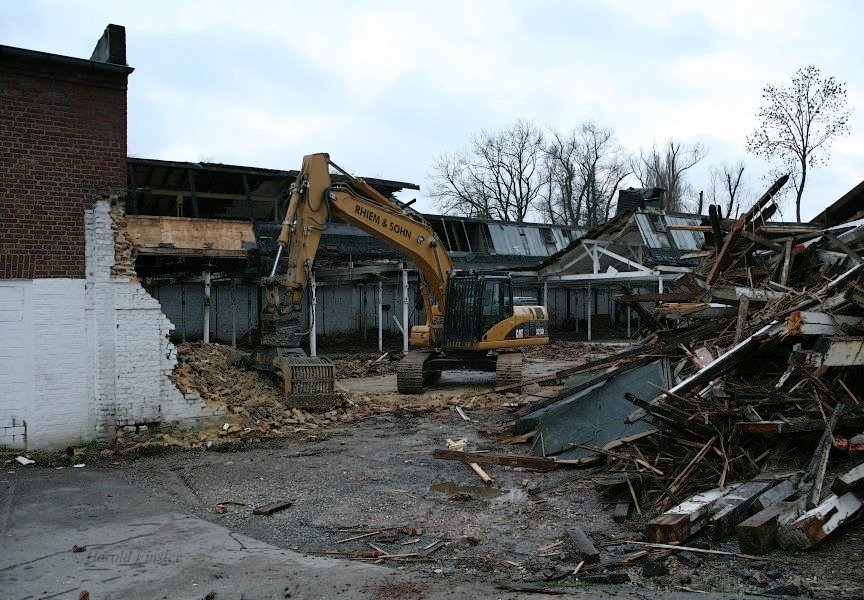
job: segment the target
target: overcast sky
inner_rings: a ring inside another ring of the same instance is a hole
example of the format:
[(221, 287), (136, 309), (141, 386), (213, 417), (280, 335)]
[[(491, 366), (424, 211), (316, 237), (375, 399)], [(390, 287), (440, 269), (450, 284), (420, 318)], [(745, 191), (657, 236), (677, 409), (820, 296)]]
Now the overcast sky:
[[(462, 1), (225, 2), (216, 0), (124, 2), (0, 0), (0, 43), (87, 59), (107, 23), (126, 26), (128, 64), (136, 69), (129, 79), (129, 153), (137, 157), (195, 161), (202, 160), (281, 169), (298, 168), (303, 154), (326, 150), (334, 161), (355, 174), (414, 182), (425, 188), (431, 162), (439, 152), (463, 147), (473, 132), (508, 125), (518, 117), (567, 130), (588, 119), (612, 128), (630, 152), (671, 137), (707, 145), (711, 153), (689, 179), (697, 190), (707, 186), (707, 166), (726, 160), (746, 159), (754, 189), (767, 187), (758, 181), (767, 166), (745, 154), (745, 136), (754, 129), (763, 85), (787, 82), (797, 68), (811, 64), (847, 83), (853, 134), (835, 143), (829, 164), (808, 176), (802, 216), (808, 220), (864, 178), (864, 71), (861, 67), (860, 29), (864, 22), (864, 4), (855, 0), (822, 2), (800, 0), (699, 2), (694, 0)], [(435, 209), (420, 193), (419, 207)], [(794, 219), (794, 209), (787, 207), (784, 217)]]

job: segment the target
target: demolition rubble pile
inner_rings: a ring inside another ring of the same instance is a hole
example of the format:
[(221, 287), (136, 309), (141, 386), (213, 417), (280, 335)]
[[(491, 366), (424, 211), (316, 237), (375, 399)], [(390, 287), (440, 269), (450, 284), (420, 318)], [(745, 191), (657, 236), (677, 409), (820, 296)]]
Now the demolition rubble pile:
[[(172, 380), (182, 393), (196, 393), (210, 406), (225, 407), (230, 416), (211, 436), (208, 431), (199, 432), (197, 443), (203, 443), (215, 436), (226, 439), (272, 437), (278, 437), (334, 427), (366, 418), (372, 415), (399, 412), (428, 412), (448, 405), (449, 398), (432, 394), (421, 396), (404, 396), (377, 392), (353, 393), (337, 392), (337, 405), (323, 412), (314, 412), (286, 406), (283, 380), (280, 375), (246, 368), (243, 354), (228, 346), (212, 343), (184, 343), (177, 346), (178, 363), (172, 373)], [(337, 378), (346, 379), (394, 372), (393, 354), (360, 353), (330, 355), (334, 365)], [(465, 407), (473, 406), (485, 399), (478, 397), (477, 402), (463, 401)]]
[(328, 427), (353, 418), (347, 405), (324, 414), (313, 414), (303, 410), (285, 408), (283, 385), (275, 375), (241, 368), (238, 361), (231, 360), (235, 353), (230, 347), (218, 344), (185, 343), (178, 346), (178, 364), (172, 374), (173, 383), (184, 393), (197, 393), (208, 405), (225, 406), (238, 422), (231, 424), (221, 432), (223, 437), (274, 435), (294, 433)]
[[(764, 553), (778, 543), (784, 547), (811, 548), (858, 512), (864, 502), (864, 451), (864, 411), (860, 400), (864, 392), (864, 219), (823, 230), (808, 226), (767, 223), (777, 206), (771, 200), (786, 180), (782, 178), (748, 211), (733, 222), (721, 222), (712, 206), (711, 217), (697, 229), (706, 233), (706, 247), (694, 254), (702, 263), (666, 294), (627, 294), (615, 299), (642, 311), (651, 330), (639, 345), (608, 359), (567, 371), (571, 384), (516, 411), (516, 433), (533, 441), (533, 454), (560, 453), (557, 464), (597, 465), (598, 488), (616, 505), (614, 518), (624, 522), (633, 510), (661, 512), (645, 526), (649, 543), (680, 543), (701, 530), (716, 538), (736, 532), (742, 553)], [(597, 415), (588, 430), (555, 428), (574, 414), (584, 419), (586, 403)], [(611, 427), (615, 435), (602, 436)]]

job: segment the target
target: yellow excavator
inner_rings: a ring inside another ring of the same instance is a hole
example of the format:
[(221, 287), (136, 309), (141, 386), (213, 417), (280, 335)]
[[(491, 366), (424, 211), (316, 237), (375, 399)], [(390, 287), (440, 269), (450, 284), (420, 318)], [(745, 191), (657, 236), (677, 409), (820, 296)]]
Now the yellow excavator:
[[(255, 364), (282, 369), (287, 394), (325, 395), (333, 389), (333, 371), (326, 361), (304, 356), (298, 347), (303, 334), (299, 318), (304, 292), (310, 277), (321, 234), (331, 217), (335, 216), (400, 251), (417, 266), (420, 276), (420, 292), (426, 317), (426, 324), (413, 326), (410, 331), (410, 349), (397, 366), (397, 386), (400, 393), (421, 394), (425, 385), (446, 370), (463, 369), (495, 371), (497, 386), (520, 383), (522, 376), (522, 355), (517, 348), (548, 344), (548, 315), (544, 306), (514, 306), (509, 274), (498, 272), (455, 271), (446, 249), (432, 229), (418, 213), (407, 210), (379, 193), (361, 179), (355, 178), (330, 161), (328, 153), (306, 155), (293, 187), (278, 241), (278, 248), (270, 276), (264, 280), (266, 291), (261, 317), (261, 345), (256, 352)], [(330, 168), (345, 176), (344, 182), (331, 182)]]

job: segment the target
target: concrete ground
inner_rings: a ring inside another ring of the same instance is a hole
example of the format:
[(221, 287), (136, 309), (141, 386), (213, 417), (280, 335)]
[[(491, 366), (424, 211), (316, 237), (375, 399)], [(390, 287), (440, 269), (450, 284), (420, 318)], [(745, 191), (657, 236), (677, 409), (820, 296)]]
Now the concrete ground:
[[(534, 596), (495, 589), (493, 582), (449, 584), (445, 578), (408, 573), (393, 568), (335, 559), (305, 556), (235, 533), (220, 525), (176, 512), (170, 505), (153, 497), (149, 491), (125, 483), (110, 468), (56, 469), (34, 467), (9, 468), (0, 475), (0, 597), (7, 599), (79, 598), (84, 589), (92, 599), (111, 598), (136, 599), (271, 598), (518, 598)], [(633, 586), (604, 587), (593, 586), (565, 594), (574, 597), (648, 598), (654, 594)], [(715, 596), (668, 593), (664, 597), (679, 598)], [(72, 551), (75, 545), (85, 547), (81, 552)]]

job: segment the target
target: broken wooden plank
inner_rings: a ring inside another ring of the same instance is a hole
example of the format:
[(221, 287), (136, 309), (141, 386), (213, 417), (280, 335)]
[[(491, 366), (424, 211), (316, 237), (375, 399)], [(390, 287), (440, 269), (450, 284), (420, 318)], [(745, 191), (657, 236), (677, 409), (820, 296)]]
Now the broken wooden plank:
[[(737, 422), (735, 425), (738, 431), (751, 434), (783, 434), (800, 433), (820, 431), (824, 430), (825, 422), (821, 419), (797, 419), (786, 421), (771, 421)], [(864, 425), (864, 421), (861, 416), (852, 416), (843, 422), (849, 426), (860, 424)]]
[[(445, 439), (449, 449), (447, 452), (452, 452), (463, 455), (467, 443), (466, 439), (462, 439), (455, 441), (450, 438)], [(492, 483), (492, 479), (476, 462), (466, 461), (471, 469), (476, 473), (484, 483), (488, 485)]]
[(737, 219), (729, 232), (725, 237), (723, 244), (706, 279), (708, 285), (714, 285), (717, 279), (726, 266), (736, 242), (740, 236), (741, 232), (752, 219), (773, 197), (782, 187), (788, 179), (788, 175), (784, 175), (775, 182), (754, 204), (748, 211), (744, 213)]
[(712, 231), (712, 227), (703, 225), (666, 225), (666, 228), (671, 231), (676, 230), (685, 231), (708, 232)]
[(279, 501), (261, 506), (253, 509), (253, 514), (258, 515), (269, 515), (292, 506), (293, 501)]
[(845, 337), (824, 337), (816, 342), (814, 348), (813, 363), (818, 367), (864, 366), (864, 337), (857, 337), (847, 336)]
[(792, 336), (822, 336), (843, 335), (845, 326), (860, 329), (864, 323), (864, 319), (854, 316), (836, 315), (815, 311), (797, 311), (790, 313), (787, 319), (786, 334)]
[(686, 551), (698, 554), (707, 554), (721, 556), (727, 556), (749, 560), (761, 561), (766, 560), (764, 557), (726, 551), (708, 549), (670, 544), (627, 540), (620, 543), (625, 544), (630, 544), (639, 545), (647, 547), (665, 550), (682, 551)]
[(647, 540), (654, 542), (677, 542), (685, 540), (691, 535), (690, 526), (690, 516), (687, 514), (670, 514), (666, 513), (654, 518), (645, 525), (645, 535)]
[(752, 514), (755, 503), (761, 495), (775, 486), (777, 480), (757, 478), (746, 483), (717, 501), (714, 514), (709, 518), (709, 526), (714, 537), (721, 537), (732, 533), (737, 525), (748, 518)]
[(792, 249), (793, 245), (793, 238), (788, 238), (785, 243), (780, 281), (781, 286), (787, 286), (788, 284), (789, 277), (793, 255)]
[(860, 493), (864, 492), (864, 462), (845, 473), (837, 477), (831, 485), (831, 490), (836, 496), (841, 496), (849, 492), (853, 492)]
[(794, 546), (800, 549), (809, 549), (816, 545), (833, 532), (862, 508), (864, 502), (855, 492), (848, 492), (840, 496), (834, 494), (830, 495), (816, 507), (808, 511), (791, 523), (779, 529), (778, 538), (780, 545), (786, 548)]
[(784, 246), (751, 232), (745, 230), (741, 232), (741, 236), (750, 241), (779, 253), (784, 251)]
[(837, 248), (846, 254), (857, 264), (864, 262), (861, 256), (831, 232), (826, 229), (823, 234), (829, 242), (829, 244)]
[(499, 589), (513, 592), (532, 593), (552, 595), (562, 595), (571, 593), (567, 590), (562, 588), (547, 587), (536, 584), (499, 583), (495, 586)]
[(714, 512), (718, 500), (739, 488), (743, 484), (734, 484), (723, 488), (716, 488), (696, 495), (674, 507), (648, 522), (645, 527), (645, 535), (647, 540), (654, 542), (681, 542), (701, 530), (707, 525), (709, 516)]
[(613, 521), (617, 523), (624, 523), (629, 519), (632, 513), (633, 505), (631, 502), (618, 502), (615, 507), (612, 516)]
[(740, 550), (744, 553), (757, 555), (766, 553), (777, 546), (778, 519), (783, 514), (793, 510), (793, 503), (781, 502), (763, 509), (736, 526), (736, 532)]
[(654, 313), (665, 318), (675, 320), (687, 318), (704, 319), (715, 319), (730, 316), (737, 313), (737, 309), (729, 305), (718, 303), (706, 303), (668, 303), (654, 308)]
[(581, 528), (577, 527), (567, 528), (567, 533), (574, 544), (578, 558), (588, 564), (596, 564), (600, 562), (600, 554), (589, 537), (585, 533)]
[(759, 512), (775, 504), (785, 501), (796, 493), (800, 479), (800, 475), (795, 474), (772, 488), (766, 491), (757, 498), (753, 505), (754, 511)]
[(683, 254), (679, 257), (682, 261), (683, 260), (698, 258), (706, 258), (714, 255), (715, 251), (713, 248), (708, 250), (691, 252)]
[(551, 471), (557, 469), (557, 461), (553, 458), (547, 458), (532, 456), (491, 454), (437, 449), (432, 451), (433, 458), (444, 460), (450, 460), (470, 463), (506, 465), (516, 467), (520, 467), (543, 471)]
[(710, 294), (711, 301), (727, 303), (740, 301), (741, 297), (746, 297), (754, 304), (764, 304), (772, 300), (777, 300), (783, 297), (782, 293), (761, 289), (739, 286), (717, 286), (712, 288)]
[(735, 344), (739, 343), (744, 337), (749, 308), (749, 297), (743, 295), (740, 299), (736, 327), (736, 331), (734, 341)]

